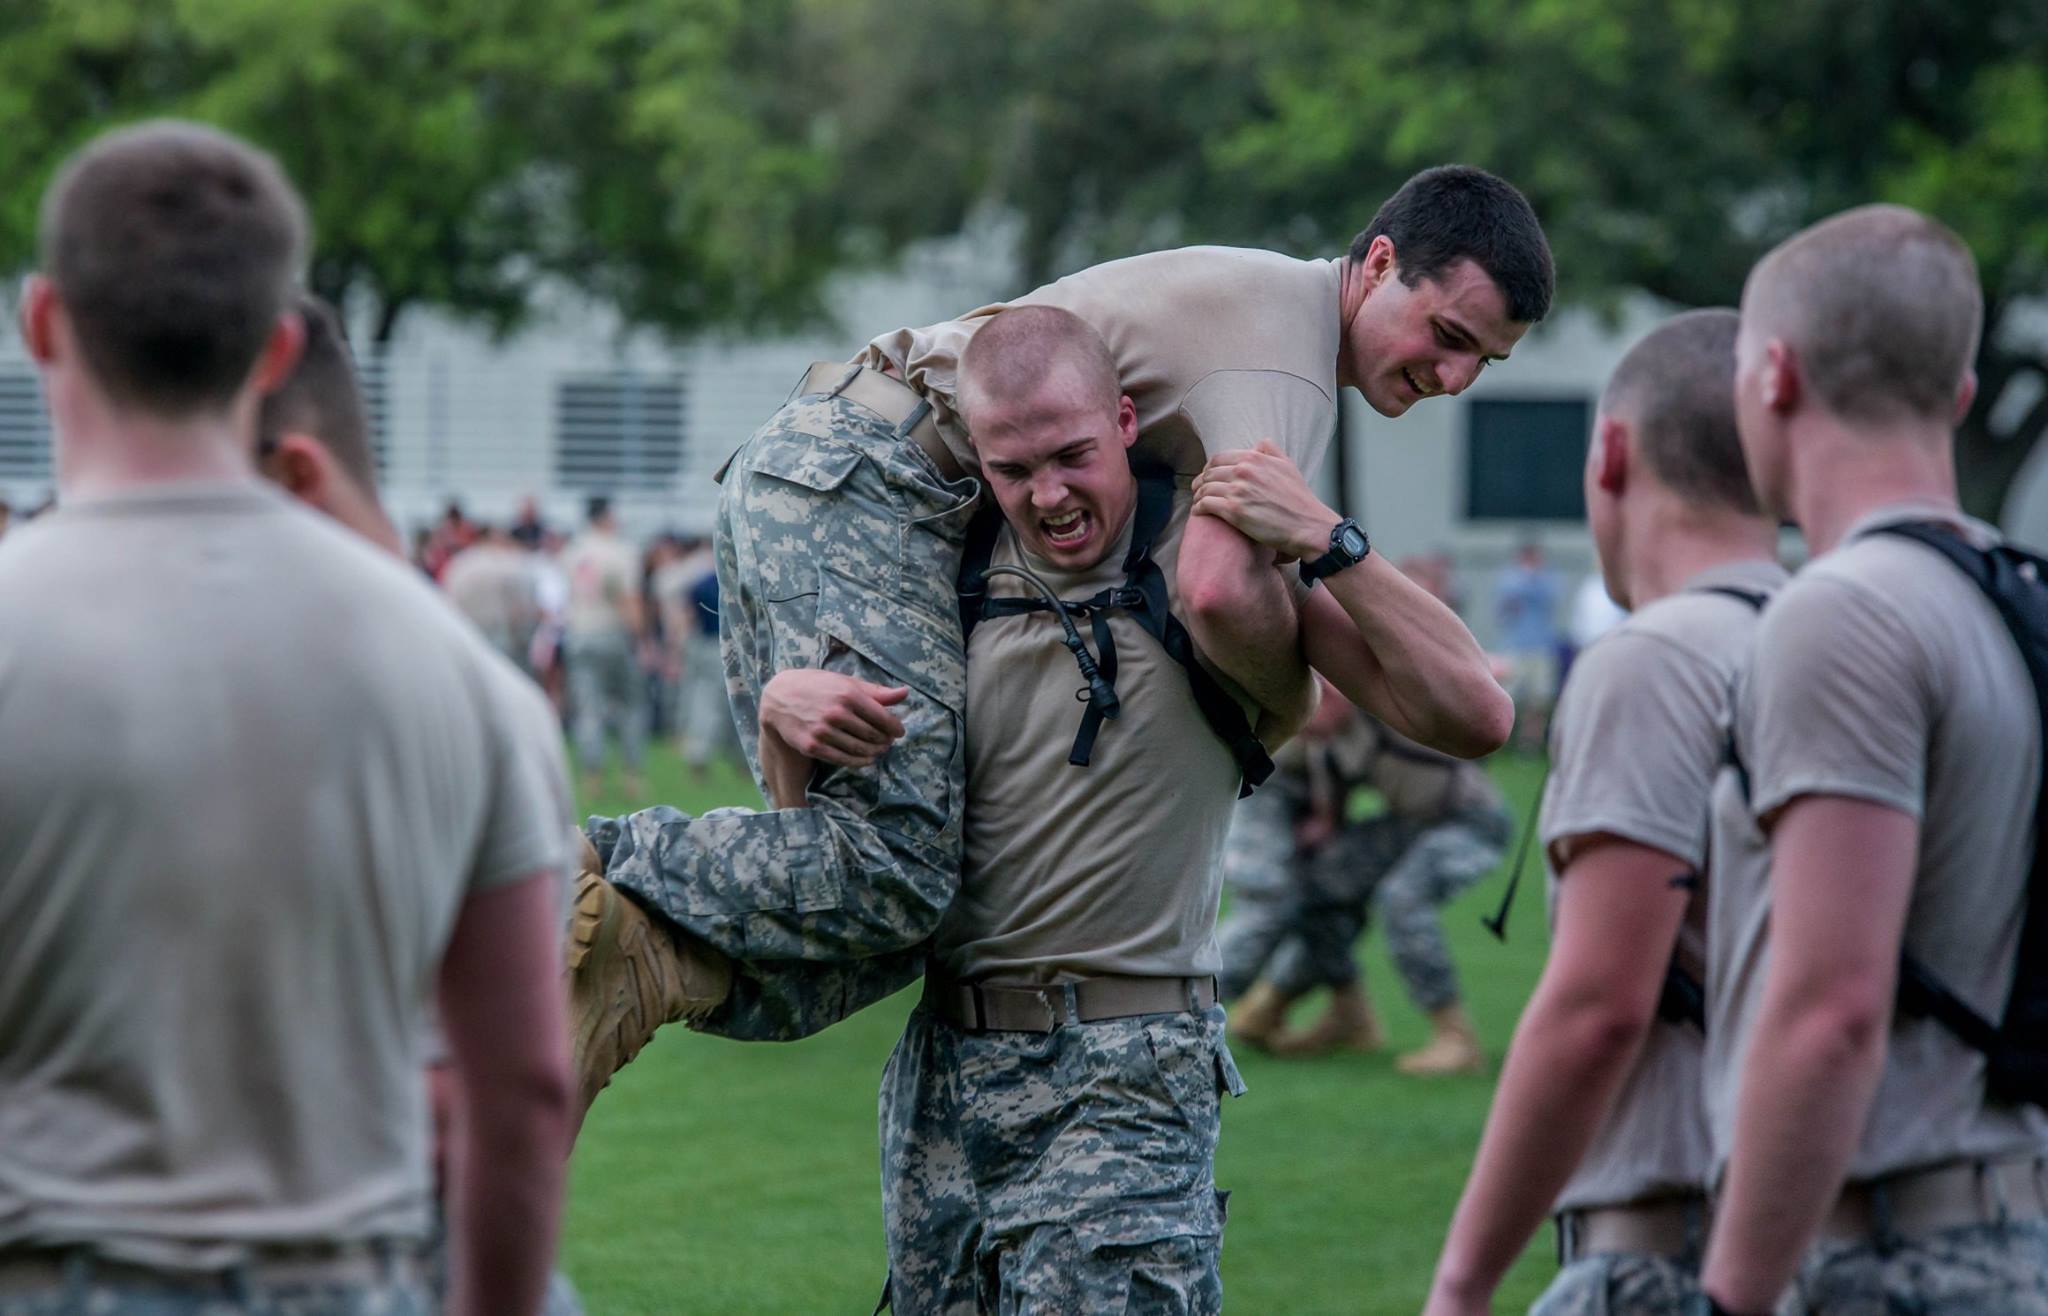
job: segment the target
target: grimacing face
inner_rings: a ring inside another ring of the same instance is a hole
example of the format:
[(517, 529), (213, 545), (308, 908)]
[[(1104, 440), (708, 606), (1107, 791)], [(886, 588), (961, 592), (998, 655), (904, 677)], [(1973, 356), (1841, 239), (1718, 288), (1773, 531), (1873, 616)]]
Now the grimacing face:
[(1027, 553), (1064, 571), (1094, 567), (1110, 552), (1136, 505), (1136, 482), (1126, 452), (1136, 437), (1135, 407), (1128, 397), (1088, 398), (1068, 370), (1054, 370), (1031, 396), (1015, 400), (983, 403), (974, 408), (971, 431), (986, 483)]
[[(1389, 262), (1346, 325), (1343, 349), (1350, 377), (1376, 412), (1396, 418), (1421, 399), (1464, 392), (1489, 363), (1505, 359), (1530, 326), (1508, 319), (1505, 295), (1489, 275), (1470, 259), (1460, 259), (1433, 278), (1423, 277), (1411, 288), (1401, 281), (1397, 267)], [(1372, 272), (1380, 238), (1365, 260)]]

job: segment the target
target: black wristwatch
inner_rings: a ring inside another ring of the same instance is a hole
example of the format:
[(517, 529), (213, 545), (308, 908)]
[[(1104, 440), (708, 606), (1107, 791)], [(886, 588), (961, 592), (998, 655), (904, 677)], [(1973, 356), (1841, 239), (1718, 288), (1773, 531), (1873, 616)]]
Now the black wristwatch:
[(1362, 561), (1370, 552), (1370, 541), (1355, 519), (1345, 518), (1336, 523), (1330, 534), (1330, 547), (1326, 553), (1312, 560), (1302, 562), (1299, 567), (1300, 579), (1310, 587), (1318, 580)]

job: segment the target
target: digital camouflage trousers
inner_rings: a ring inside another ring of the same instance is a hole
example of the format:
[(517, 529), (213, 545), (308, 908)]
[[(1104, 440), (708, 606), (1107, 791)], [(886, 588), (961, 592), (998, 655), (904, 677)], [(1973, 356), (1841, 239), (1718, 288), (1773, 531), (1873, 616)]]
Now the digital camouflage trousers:
[(884, 1072), (880, 1103), (884, 1214), (890, 1269), (888, 1300), (895, 1316), (1129, 1313), (1133, 1316), (1206, 1316), (1221, 1309), (1220, 1255), (1225, 1205), (1212, 1176), (1223, 1094), (1244, 1090), (1223, 1038), (1223, 1011), (1215, 1006), (1204, 1012), (1154, 1015), (1060, 1027), (1049, 1033), (968, 1032), (917, 1009)]
[(964, 788), (965, 665), (955, 581), (979, 486), (974, 480), (947, 482), (913, 440), (873, 411), (842, 398), (811, 394), (790, 401), (738, 451), (722, 483), (715, 532), (723, 662), (739, 738), (764, 794), (757, 749), (760, 691), (773, 674), (787, 668), (823, 668), (911, 691), (893, 710), (907, 732), (875, 765), (857, 770), (821, 765), (809, 786), (807, 809), (759, 811), (719, 808), (697, 818), (665, 806), (589, 824), (609, 879), (654, 911), (734, 959), (733, 995), (704, 1025), (704, 1030), (750, 1041), (804, 1037), (900, 989), (922, 973), (923, 946), (958, 890)]

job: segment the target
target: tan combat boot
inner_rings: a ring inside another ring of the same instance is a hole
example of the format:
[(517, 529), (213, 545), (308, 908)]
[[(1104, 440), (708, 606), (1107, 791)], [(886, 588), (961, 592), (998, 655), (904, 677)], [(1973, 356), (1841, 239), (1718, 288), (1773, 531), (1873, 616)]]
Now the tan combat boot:
[(659, 924), (603, 877), (599, 856), (584, 837), (567, 948), (573, 1064), (578, 1093), (575, 1121), (578, 1128), (597, 1095), (639, 1052), (662, 1024), (679, 1020), (702, 1018), (727, 998), (731, 983), (730, 964), (721, 953), (685, 934), (674, 933)]
[(1453, 1004), (1431, 1013), (1432, 1039), (1421, 1048), (1399, 1058), (1395, 1067), (1402, 1073), (1415, 1076), (1437, 1076), (1484, 1073), (1486, 1063), (1470, 1021), (1461, 1005)]
[(1286, 1012), (1294, 998), (1283, 993), (1271, 983), (1262, 979), (1255, 982), (1229, 1011), (1227, 1027), (1229, 1039), (1265, 1051), (1284, 1025)]
[(1273, 1040), (1271, 1049), (1274, 1055), (1296, 1057), (1317, 1055), (1339, 1051), (1374, 1052), (1384, 1047), (1384, 1036), (1360, 979), (1332, 990), (1328, 1004), (1320, 1017), (1307, 1029), (1287, 1031)]

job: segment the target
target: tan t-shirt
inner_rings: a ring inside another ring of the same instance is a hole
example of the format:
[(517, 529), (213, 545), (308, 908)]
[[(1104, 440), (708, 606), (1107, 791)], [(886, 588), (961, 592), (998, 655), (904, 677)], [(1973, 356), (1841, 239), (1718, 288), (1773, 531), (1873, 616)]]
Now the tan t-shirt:
[(896, 331), (873, 340), (859, 360), (875, 368), (890, 366), (931, 402), (942, 437), (965, 470), (979, 467), (957, 407), (957, 365), (967, 342), (985, 319), (1010, 306), (1046, 304), (1072, 311), (1101, 334), (1115, 360), (1122, 388), (1135, 404), (1140, 435), (1136, 450), (1191, 476), (1200, 471), (1208, 454), (1271, 440), (1310, 474), (1318, 468), (1336, 425), (1339, 263), (1327, 260), (1304, 261), (1264, 251), (1221, 247), (1192, 247), (1137, 256), (1088, 268), (1006, 303), (992, 304), (940, 325)]
[(537, 698), (414, 571), (265, 487), (189, 486), (66, 505), (0, 545), (0, 908), (0, 1247), (87, 1245), (148, 1265), (230, 1264), (251, 1244), (423, 1235), (429, 1203), (424, 1020), (442, 950), (468, 893), (565, 866), (570, 810), (560, 745)]
[[(1767, 612), (1738, 705), (1738, 747), (1751, 777), (1748, 803), (1732, 768), (1717, 782), (1711, 910), (1708, 1099), (1718, 1167), (1730, 1156), (1742, 1057), (1767, 975), (1770, 862), (1756, 823), (1804, 795), (1828, 795), (1875, 802), (1911, 815), (1921, 823), (1920, 847), (1906, 926), (1906, 947), (1949, 987), (1987, 1017), (1999, 1017), (2011, 984), (2031, 857), (2041, 757), (2034, 695), (2018, 651), (1991, 604), (1951, 563), (1921, 545), (1868, 531), (1897, 520), (1953, 518), (1938, 507), (1904, 504), (1877, 510), (1852, 526), (1841, 546), (1804, 567)], [(2048, 1148), (2048, 1121), (2039, 1109), (1986, 1104), (1983, 1057), (1931, 1020), (1900, 1017), (1892, 1025), (1883, 1073), (1849, 1173), (1855, 1180), (1961, 1157)], [(1988, 544), (1996, 532), (1972, 521), (1969, 532)]]
[(608, 638), (629, 635), (628, 601), (638, 595), (641, 578), (640, 558), (634, 547), (615, 536), (587, 529), (564, 548), (560, 564), (567, 581), (568, 595), (564, 617), (565, 631), (572, 638)]
[[(1201, 717), (1184, 670), (1128, 615), (1112, 612), (1121, 715), (1103, 723), (1088, 766), (1067, 763), (1084, 707), (1074, 696), (1084, 684), (1054, 616), (1044, 612), (980, 621), (968, 647), (968, 763), (962, 888), (936, 935), (937, 962), (957, 978), (1050, 983), (1098, 975), (1194, 976), (1215, 974), (1220, 965), (1213, 933), (1221, 891), (1220, 856), (1241, 776), (1232, 754)], [(1067, 573), (1023, 556), (1006, 526), (991, 561), (1025, 564), (1067, 601), (1123, 584), (1128, 525), (1111, 553), (1092, 570)], [(1183, 490), (1154, 552), (1173, 593), (1174, 565), (1190, 499)], [(996, 597), (1027, 592), (1014, 577), (991, 580)], [(1089, 622), (1077, 623), (1093, 649)]]
[[(1539, 818), (1554, 909), (1563, 841), (1606, 833), (1673, 856), (1671, 875), (1699, 875), (1706, 866), (1712, 788), (1723, 759), (1736, 682), (1748, 660), (1760, 614), (1739, 599), (1706, 591), (1719, 587), (1768, 596), (1784, 584), (1786, 572), (1773, 561), (1726, 563), (1695, 575), (1679, 592), (1647, 605), (1588, 648), (1572, 667), (1553, 720), (1552, 761)], [(1701, 1088), (1702, 1036), (1694, 1027), (1657, 1021), (1608, 1118), (1557, 1202), (1559, 1211), (1615, 1205), (1706, 1187), (1711, 1155)], [(1695, 890), (1679, 932), (1678, 954), (1696, 977), (1707, 962), (1705, 891)]]

